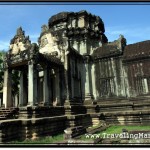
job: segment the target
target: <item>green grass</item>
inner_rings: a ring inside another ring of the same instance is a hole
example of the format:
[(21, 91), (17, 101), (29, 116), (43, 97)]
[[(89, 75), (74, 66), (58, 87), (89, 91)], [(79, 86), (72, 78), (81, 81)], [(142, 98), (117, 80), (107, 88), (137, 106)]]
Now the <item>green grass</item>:
[[(129, 131), (138, 130), (142, 131), (146, 130), (150, 130), (150, 126), (143, 126), (137, 125), (139, 126), (111, 126), (106, 129), (107, 130), (102, 131), (98, 131), (95, 133), (93, 134), (99, 134), (101, 138), (102, 136), (103, 138), (103, 133), (110, 134), (118, 134), (122, 133), (122, 129), (125, 129)], [(94, 140), (91, 138), (86, 138), (85, 134), (84, 136), (83, 134), (80, 139), (83, 140), (89, 141), (90, 140)]]
[(112, 126), (108, 128), (104, 131), (102, 132), (97, 132), (100, 133), (114, 134), (117, 134), (122, 133), (122, 129), (125, 129), (129, 131), (136, 130), (141, 130), (139, 131), (144, 130), (150, 130), (150, 126), (143, 126), (137, 125), (139, 126)]
[[(63, 135), (64, 134), (60, 134), (52, 137), (46, 137), (40, 138), (36, 140), (32, 140), (18, 141), (14, 141), (10, 143), (12, 144), (55, 144), (56, 142), (60, 142), (64, 140)], [(99, 132), (101, 131), (97, 131), (97, 132), (93, 134), (98, 134), (102, 135), (103, 133), (110, 134), (117, 134), (122, 133), (122, 129), (125, 129), (129, 131), (138, 130), (142, 131), (143, 130), (150, 130), (150, 126), (143, 126), (137, 125), (139, 126), (111, 126), (106, 129), (106, 130)], [(89, 141), (90, 140), (94, 140), (90, 138), (86, 138), (85, 135), (82, 135), (79, 140)], [(90, 128), (93, 129), (97, 127), (95, 127)]]
[(11, 144), (53, 144), (51, 143), (55, 144), (57, 142), (63, 141), (64, 140), (63, 135), (64, 134), (59, 134), (61, 135), (57, 135), (52, 137), (45, 137), (34, 140), (30, 140), (20, 141), (12, 141)]

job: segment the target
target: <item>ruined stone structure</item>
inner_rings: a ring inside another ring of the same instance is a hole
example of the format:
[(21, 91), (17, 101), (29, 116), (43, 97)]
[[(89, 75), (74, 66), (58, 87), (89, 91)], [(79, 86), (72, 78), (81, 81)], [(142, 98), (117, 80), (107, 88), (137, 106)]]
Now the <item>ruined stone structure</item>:
[(38, 44), (31, 44), (28, 35), (26, 38), (25, 33), (20, 26), (16, 34), (12, 40), (11, 40), (9, 53), (6, 58), (5, 65), (4, 96), (4, 103), (6, 107), (12, 107), (11, 88), (11, 71), (12, 69), (20, 71), (20, 94), (19, 103), (14, 105), (24, 106), (29, 105), (33, 106), (42, 103), (45, 105), (64, 105), (65, 102), (80, 103), (86, 102), (88, 99), (92, 105), (92, 100), (96, 100), (112, 97), (135, 97), (140, 95), (149, 94), (150, 89), (149, 84), (150, 73), (148, 69), (149, 63), (148, 59), (149, 55), (149, 41), (139, 43), (126, 46), (126, 40), (121, 34), (119, 39), (113, 42), (108, 42), (107, 38), (104, 33), (105, 31), (104, 24), (101, 18), (86, 12), (87, 11), (81, 11), (77, 13), (69, 12), (63, 12), (53, 16), (49, 19), (48, 26), (43, 24), (41, 34), (38, 40)]
[[(91, 123), (96, 124), (100, 122), (100, 118), (104, 115), (106, 120), (110, 120), (112, 119), (118, 123), (125, 124), (125, 120), (133, 123), (137, 121), (142, 123), (141, 118), (147, 118), (144, 120), (149, 120), (148, 116), (150, 112), (141, 113), (141, 110), (150, 104), (141, 104), (143, 105), (132, 103), (136, 99), (147, 99), (150, 95), (150, 49), (150, 40), (129, 45), (126, 45), (126, 40), (123, 35), (113, 42), (108, 42), (108, 40), (104, 33), (105, 31), (104, 24), (101, 18), (85, 11), (81, 11), (76, 13), (72, 12), (62, 12), (55, 15), (50, 18), (47, 25), (43, 25), (41, 33), (38, 39), (38, 44), (32, 43), (21, 27), (17, 29), (17, 33), (11, 41), (9, 50), (4, 61), (4, 67), (5, 71), (4, 75), (3, 102), (5, 108), (15, 107), (19, 107), (19, 118), (32, 118), (53, 117), (46, 120), (49, 124), (49, 119), (53, 121), (57, 119), (59, 125), (59, 115), (65, 125), (60, 129), (70, 126), (83, 125), (87, 126)], [(12, 100), (12, 82), (11, 78), (13, 69), (19, 72), (19, 99), (14, 102)], [(118, 117), (114, 116), (115, 112), (101, 115), (101, 112), (107, 112), (115, 110), (131, 111), (131, 113), (127, 113), (122, 112), (118, 113)], [(40, 123), (40, 129), (45, 121), (37, 119)], [(24, 122), (21, 128), (22, 129), (27, 127)], [(140, 110), (140, 112), (134, 112), (134, 110)], [(21, 124), (20, 120), (17, 124)], [(41, 132), (39, 129), (37, 132)], [(34, 121), (35, 125), (38, 126)]]
[(63, 12), (51, 17), (48, 22), (48, 26), (44, 25), (42, 27), (42, 31), (38, 40), (38, 45), (32, 44), (29, 39), (29, 36), (25, 37), (25, 33), (22, 28), (18, 28), (17, 32), (13, 39), (11, 40), (9, 53), (6, 58), (5, 65), (4, 93), (3, 95), (4, 103), (6, 107), (12, 107), (11, 88), (7, 88), (11, 86), (11, 69), (18, 70), (20, 73), (20, 91), (19, 102), (16, 106), (21, 106), (32, 105), (30, 106), (38, 105), (42, 103), (45, 105), (63, 105), (64, 102), (79, 103), (83, 103), (84, 100), (94, 100), (94, 97), (92, 89), (92, 74), (93, 74), (91, 69), (93, 65), (91, 55), (95, 49), (99, 47), (102, 43), (106, 43), (107, 39), (104, 33), (105, 30), (103, 22), (100, 17), (95, 16), (90, 14), (85, 11), (82, 11), (77, 13), (73, 13)]

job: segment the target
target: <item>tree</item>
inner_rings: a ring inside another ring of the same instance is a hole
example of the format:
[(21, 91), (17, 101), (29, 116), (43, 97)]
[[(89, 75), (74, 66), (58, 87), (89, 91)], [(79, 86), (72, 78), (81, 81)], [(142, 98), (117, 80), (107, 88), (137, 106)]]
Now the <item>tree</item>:
[[(15, 96), (19, 94), (19, 86), (18, 88), (19, 82), (19, 71), (15, 70), (13, 70), (12, 73), (12, 98), (14, 99)], [(0, 91), (2, 94), (3, 90), (4, 76), (3, 60), (3, 59), (6, 54), (6, 51), (2, 50), (1, 52), (0, 50)]]
[(13, 70), (12, 73), (12, 95), (14, 98), (16, 94), (17, 96), (19, 93), (19, 86), (18, 88), (19, 84), (19, 71), (15, 70)]
[(3, 58), (6, 53), (3, 49), (1, 52), (0, 50), (0, 91), (2, 91), (3, 87), (3, 78), (4, 74), (3, 65)]

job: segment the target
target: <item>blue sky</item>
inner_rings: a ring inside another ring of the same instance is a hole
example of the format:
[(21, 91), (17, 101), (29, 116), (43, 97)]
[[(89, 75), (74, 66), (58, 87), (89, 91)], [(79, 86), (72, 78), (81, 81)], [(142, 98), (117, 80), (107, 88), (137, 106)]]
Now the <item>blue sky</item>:
[(73, 4), (67, 5), (64, 3), (60, 5), (52, 5), (49, 3), (46, 5), (3, 5), (0, 2), (0, 50), (8, 50), (8, 48), (10, 41), (16, 33), (16, 29), (21, 25), (26, 35), (29, 35), (32, 42), (36, 42), (40, 34), (41, 30), (41, 26), (44, 24), (48, 24), (48, 19), (53, 15), (60, 12), (65, 11), (73, 11), (77, 12), (81, 10), (85, 10), (101, 17), (104, 23), (105, 27), (105, 33), (108, 38), (109, 42), (116, 40), (120, 34), (123, 34), (127, 40), (127, 44), (130, 44), (146, 40), (150, 40), (150, 5), (143, 5), (135, 3), (139, 5), (116, 5), (115, 3), (108, 5), (101, 4), (101, 3), (93, 5), (88, 3), (84, 4), (77, 5)]

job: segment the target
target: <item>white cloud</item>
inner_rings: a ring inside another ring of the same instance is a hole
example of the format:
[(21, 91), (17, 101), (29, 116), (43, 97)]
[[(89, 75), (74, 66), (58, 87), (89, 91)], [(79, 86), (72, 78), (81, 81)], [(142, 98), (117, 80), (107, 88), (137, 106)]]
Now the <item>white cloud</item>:
[(115, 26), (113, 27), (106, 27), (106, 33), (111, 34), (109, 35), (113, 35), (126, 34), (128, 31), (128, 29), (124, 27), (120, 26)]
[(136, 42), (147, 40), (149, 40), (150, 38), (150, 28), (149, 26), (145, 27), (141, 26), (140, 28), (139, 25), (130, 25), (128, 26), (120, 26), (106, 27), (106, 33), (105, 33), (108, 38), (109, 41), (113, 41), (117, 39), (118, 39), (120, 34), (124, 35), (127, 40), (128, 43), (133, 43), (133, 41)]

